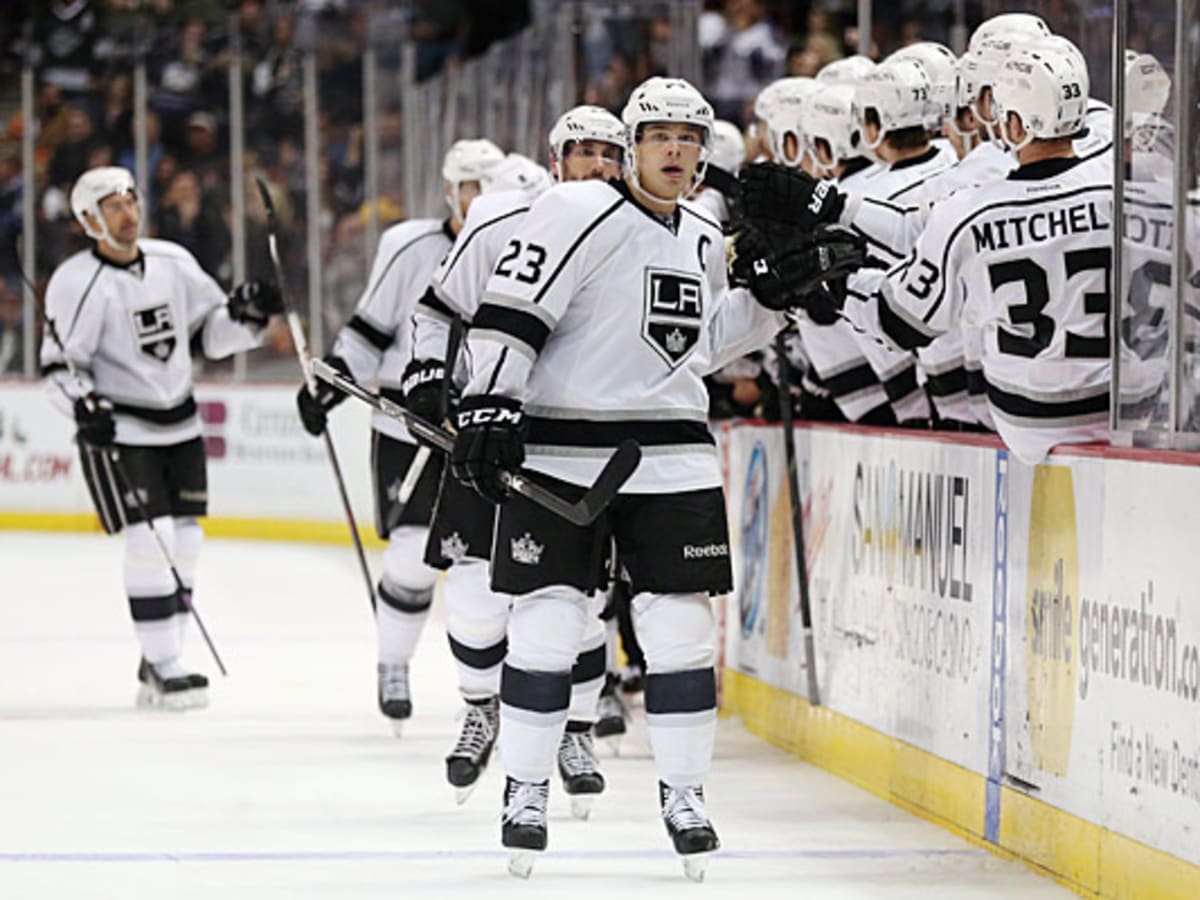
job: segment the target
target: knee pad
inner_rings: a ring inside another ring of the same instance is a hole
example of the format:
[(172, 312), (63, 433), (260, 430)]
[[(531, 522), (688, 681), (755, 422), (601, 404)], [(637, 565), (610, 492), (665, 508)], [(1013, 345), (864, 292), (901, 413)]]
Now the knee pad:
[(405, 525), (393, 529), (389, 535), (388, 543), (383, 555), (383, 572), (381, 582), (387, 592), (396, 596), (425, 594), (431, 591), (436, 581), (438, 572), (424, 563), (424, 550), (428, 535), (428, 527)]
[(512, 667), (532, 672), (569, 672), (574, 664), (590, 618), (589, 595), (568, 586), (556, 585), (514, 597), (509, 622), (509, 644), (507, 664)]
[(646, 659), (648, 673), (663, 673), (711, 667), (715, 659), (715, 619), (710, 598), (702, 593), (670, 594), (640, 593), (633, 600), (633, 618), (635, 630)]
[(507, 632), (511, 595), (494, 593), (490, 587), (489, 565), (486, 561), (465, 559), (457, 562), (447, 571), (443, 591), (446, 612), (447, 630), (453, 639), (473, 648), (491, 647), (504, 639)]
[(191, 588), (194, 584), (199, 555), (204, 537), (202, 528), (197, 520), (191, 517), (175, 517), (173, 521), (174, 535), (174, 558), (182, 580), (187, 588)]
[[(177, 587), (168, 565), (147, 522), (141, 522), (127, 526), (125, 531), (124, 578), (126, 593), (131, 597), (161, 597), (175, 594)], [(168, 551), (174, 554), (174, 528), (170, 516), (154, 519), (153, 525)]]

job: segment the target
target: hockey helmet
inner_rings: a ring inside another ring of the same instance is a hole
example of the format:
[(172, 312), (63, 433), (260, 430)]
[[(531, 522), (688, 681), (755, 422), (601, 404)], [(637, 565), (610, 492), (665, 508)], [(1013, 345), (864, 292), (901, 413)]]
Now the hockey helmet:
[(73, 214), (89, 238), (99, 241), (114, 242), (99, 208), (101, 201), (110, 196), (118, 194), (130, 194), (140, 202), (134, 177), (126, 168), (109, 166), (93, 168), (82, 174), (73, 185), (70, 195), (70, 206)]
[[(1004, 62), (993, 86), (997, 122), (1005, 142), (1015, 153), (1033, 140), (1070, 137), (1082, 130), (1088, 102), (1089, 79), (1087, 70), (1077, 49), (1072, 52), (1058, 44), (1059, 39), (1054, 43), (1042, 43), (1014, 50)], [(1015, 113), (1022, 121), (1026, 134), (1021, 142), (1012, 142), (1007, 133), (1008, 113)]]
[(550, 158), (561, 165), (569, 144), (584, 141), (598, 141), (616, 146), (623, 152), (625, 148), (624, 127), (620, 120), (606, 109), (592, 105), (580, 105), (569, 110), (556, 121), (548, 135)]
[(553, 180), (546, 169), (527, 157), (516, 153), (509, 153), (504, 159), (489, 166), (483, 172), (480, 180), (482, 194), (510, 190), (524, 191), (530, 202), (553, 185)]

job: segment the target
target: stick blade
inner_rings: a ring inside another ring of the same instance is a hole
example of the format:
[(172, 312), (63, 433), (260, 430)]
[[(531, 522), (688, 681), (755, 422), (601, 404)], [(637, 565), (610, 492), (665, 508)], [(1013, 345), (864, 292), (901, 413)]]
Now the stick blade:
[(580, 520), (576, 524), (589, 525), (596, 520), (612, 501), (640, 464), (641, 452), (639, 445), (633, 439), (627, 439), (621, 443), (608, 461), (592, 486), (587, 492), (574, 506)]
[(269, 224), (274, 230), (276, 221), (276, 213), (273, 201), (266, 183), (261, 176), (256, 176), (255, 180), (258, 191), (269, 221)]

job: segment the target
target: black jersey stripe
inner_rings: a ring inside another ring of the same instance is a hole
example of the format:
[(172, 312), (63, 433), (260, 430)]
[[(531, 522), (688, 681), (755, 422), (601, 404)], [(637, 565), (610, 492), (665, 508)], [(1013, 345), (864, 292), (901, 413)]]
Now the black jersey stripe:
[(866, 388), (881, 385), (878, 377), (868, 363), (865, 362), (823, 379), (824, 386), (834, 398), (843, 398)]
[(905, 350), (914, 350), (929, 345), (936, 335), (927, 334), (914, 327), (905, 319), (895, 312), (881, 292), (876, 292), (876, 299), (879, 318), (882, 329), (889, 340)]
[(60, 333), (59, 336), (64, 345), (67, 341), (75, 326), (81, 313), (83, 307), (92, 289), (104, 267), (103, 261), (97, 267), (86, 287), (75, 310), (69, 327), (65, 335)]
[(575, 252), (592, 232), (606, 219), (627, 201), (623, 197), (615, 202), (588, 225), (579, 235), (565, 253), (552, 273), (534, 298), (532, 302), (536, 304), (540, 302)]
[(133, 404), (113, 402), (113, 413), (130, 416), (157, 425), (171, 425), (186, 421), (196, 414), (197, 408), (194, 397), (190, 395), (184, 401), (172, 407), (165, 409), (140, 406)]
[(420, 299), (417, 304), (423, 306), (435, 313), (448, 319), (454, 319), (458, 314), (453, 310), (438, 297), (434, 287), (430, 285)]
[(903, 206), (892, 203), (887, 200), (875, 197), (864, 197), (861, 204), (871, 204), (880, 206), (901, 215), (905, 215), (917, 211), (917, 207), (913, 206)]
[(524, 343), (534, 351), (535, 355), (540, 353), (551, 331), (550, 327), (538, 317), (514, 308), (485, 302), (478, 309), (472, 323), (472, 329), (490, 329), (510, 336)]
[(933, 374), (927, 372), (926, 387), (933, 398), (945, 398), (968, 390), (968, 373), (964, 367), (958, 366), (941, 373)]
[(715, 445), (715, 440), (705, 420), (651, 420), (639, 419), (600, 421), (529, 416), (526, 443), (531, 445), (561, 446), (595, 448), (609, 448), (618, 446), (624, 440), (633, 439), (643, 446), (701, 445)]
[(981, 397), (987, 394), (987, 384), (981, 369), (971, 369), (967, 368), (965, 372), (966, 387), (969, 395), (976, 397)]
[(906, 367), (896, 374), (884, 380), (883, 384), (889, 400), (895, 403), (902, 401), (920, 389), (917, 380), (917, 369), (915, 363)]
[(879, 248), (892, 257), (899, 259), (903, 258), (903, 255), (887, 244), (868, 233), (861, 226), (851, 222), (850, 229), (869, 243)]
[(356, 312), (347, 323), (345, 327), (363, 338), (377, 350), (382, 353), (391, 346), (393, 337), (372, 324)]
[(476, 235), (488, 228), (512, 217), (529, 211), (530, 206), (523, 206), (507, 212), (492, 219), (482, 223), (467, 234), (455, 251), (453, 256), (446, 268), (442, 281), (446, 279)]
[(1063, 401), (1050, 401), (1039, 399), (1033, 399), (1015, 392), (1003, 389), (987, 381), (985, 376), (986, 391), (989, 402), (999, 411), (1015, 417), (1052, 420), (1108, 414), (1111, 397), (1107, 388), (1094, 396)]

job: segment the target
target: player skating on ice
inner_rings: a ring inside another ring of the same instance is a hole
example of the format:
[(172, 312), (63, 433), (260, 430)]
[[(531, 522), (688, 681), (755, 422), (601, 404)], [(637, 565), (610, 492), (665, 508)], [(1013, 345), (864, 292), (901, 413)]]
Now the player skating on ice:
[[(500, 751), (506, 774), (501, 842), (512, 851), (510, 871), (528, 877), (535, 853), (547, 847), (547, 788), (570, 703), (571, 671), (581, 639), (593, 618), (592, 596), (604, 582), (604, 556), (611, 537), (630, 575), (636, 628), (647, 659), (645, 702), (648, 731), (659, 774), (659, 798), (665, 827), (691, 878), (702, 877), (706, 855), (720, 846), (705, 804), (703, 785), (710, 765), (716, 722), (714, 618), (709, 597), (731, 589), (727, 523), (715, 442), (708, 428), (704, 374), (771, 340), (784, 318), (727, 286), (722, 232), (714, 219), (679, 204), (701, 176), (712, 144), (712, 108), (694, 88), (680, 79), (652, 78), (634, 91), (623, 113), (627, 147), (622, 181), (560, 184), (537, 200), (490, 279), (468, 339), (473, 369), (456, 417), (459, 431), (452, 458), (453, 473), (500, 506), (492, 562), (492, 588), (514, 596), (501, 683)], [(567, 496), (578, 496), (623, 439), (642, 445), (642, 462), (600, 520), (590, 527), (574, 527), (505, 492), (498, 473), (523, 465), (540, 481)]]
[[(447, 758), (447, 777), (460, 803), (471, 793), (489, 759), (497, 736), (500, 672), (507, 648), (506, 633), (511, 597), (491, 590), (487, 568), (493, 540), (493, 504), (450, 477), (442, 486), (426, 558), (432, 565), (447, 570), (445, 589), (448, 635), (466, 705), (459, 739)], [(464, 231), (434, 277), (415, 314), (416, 355), (408, 370), (410, 410), (437, 422), (442, 416), (444, 363), (455, 320), (484, 329), (488, 323), (474, 321), (491, 270), (509, 263), (512, 235), (545, 185), (525, 171), (533, 164), (507, 161), (489, 172), (485, 193), (471, 210)], [(604, 676), (604, 630), (597, 618), (585, 633), (571, 675), (570, 720), (559, 747), (558, 766), (575, 815), (586, 818), (592, 798), (605, 787), (592, 746), (591, 729)], [(581, 106), (564, 113), (549, 133), (551, 162), (557, 180), (609, 179), (619, 175), (624, 131), (617, 118), (597, 107)], [(469, 375), (468, 356), (457, 354), (459, 384)]]
[[(413, 714), (408, 669), (429, 612), (437, 571), (424, 563), (423, 555), (442, 471), (442, 456), (418, 455), (418, 445), (401, 422), (376, 412), (372, 418), (372, 462), (377, 534), (387, 542), (375, 604), (377, 643), (377, 695), (379, 708), (399, 734), (403, 722)], [(441, 168), (449, 214), (446, 218), (412, 219), (389, 227), (381, 237), (368, 282), (352, 317), (340, 331), (326, 361), (361, 384), (376, 382), (382, 395), (402, 403), (404, 370), (412, 354), (411, 314), (437, 264), (445, 257), (479, 189), (484, 170), (504, 159), (502, 151), (488, 140), (459, 140), (447, 153)], [(305, 430), (317, 437), (326, 430), (328, 412), (347, 396), (321, 381), (315, 396), (302, 386), (296, 397)]]
[(143, 212), (132, 174), (123, 168), (103, 167), (87, 171), (77, 179), (70, 196), (72, 212), (94, 245), (59, 264), (48, 284), (45, 298), (47, 326), (41, 349), (42, 370), (55, 405), (74, 416), (85, 480), (105, 532), (125, 534), (124, 583), (142, 659), (138, 669), (139, 705), (178, 709), (206, 705), (208, 679), (183, 667), (181, 657), (203, 532), (199, 523), (207, 508), (206, 460), (192, 382), (193, 347), (212, 360), (256, 347), (269, 318), (283, 309), (274, 284), (248, 281), (227, 295), (186, 249), (172, 242), (140, 237)]

